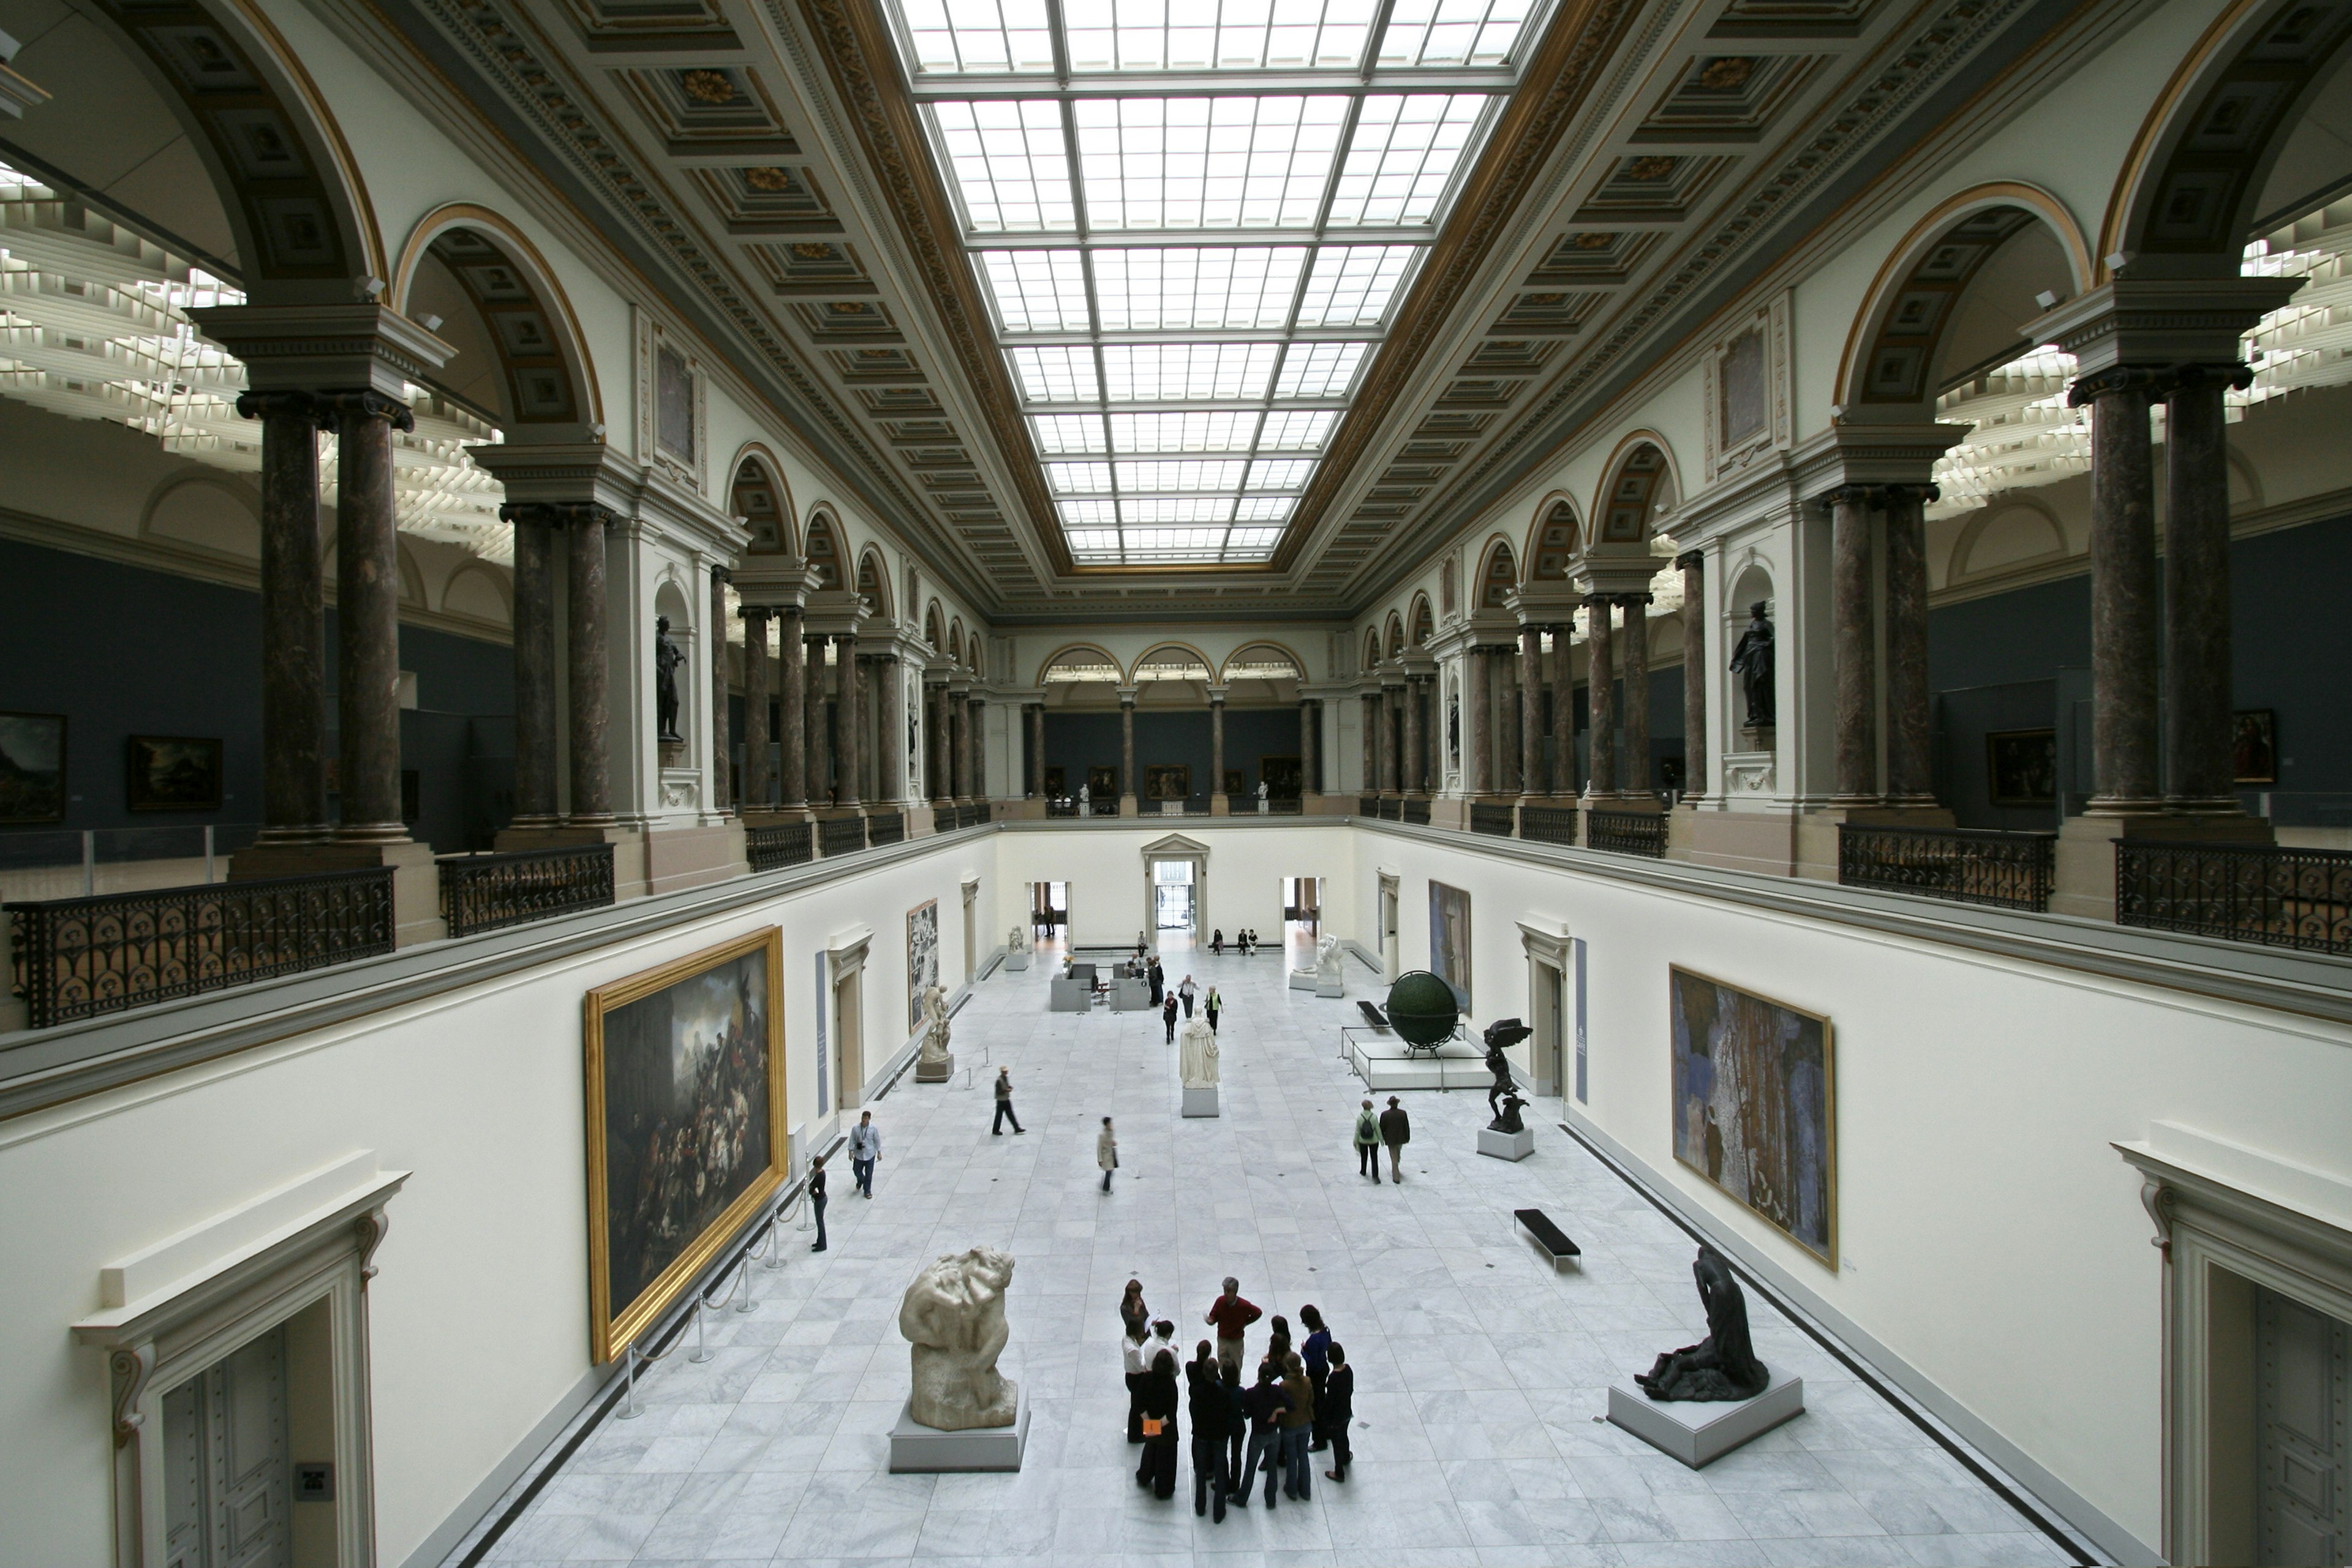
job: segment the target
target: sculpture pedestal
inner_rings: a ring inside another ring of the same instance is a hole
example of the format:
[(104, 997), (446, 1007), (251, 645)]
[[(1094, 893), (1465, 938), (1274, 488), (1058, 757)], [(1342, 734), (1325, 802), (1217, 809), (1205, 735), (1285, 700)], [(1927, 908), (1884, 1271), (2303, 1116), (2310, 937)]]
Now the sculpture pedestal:
[(949, 1081), (954, 1070), (954, 1055), (950, 1051), (942, 1060), (935, 1061), (919, 1058), (916, 1065), (914, 1077), (917, 1083), (943, 1083)]
[(1220, 1116), (1219, 1085), (1183, 1088), (1181, 1115), (1186, 1118), (1213, 1118)]
[(1008, 972), (1024, 972), (1030, 967), (1031, 954), (1025, 952), (1008, 952), (1003, 963)]
[(1803, 1412), (1801, 1378), (1774, 1376), (1763, 1394), (1740, 1402), (1654, 1401), (1629, 1379), (1613, 1382), (1609, 1391), (1608, 1419), (1691, 1468), (1700, 1468)]
[(1328, 980), (1318, 978), (1314, 985), (1315, 994), (1318, 998), (1341, 999), (1344, 995), (1344, 980), (1340, 977), (1335, 976)]
[(1534, 1152), (1533, 1131), (1524, 1127), (1516, 1133), (1500, 1131), (1488, 1127), (1478, 1131), (1478, 1152), (1483, 1155), (1512, 1162), (1523, 1160)]
[(910, 1416), (910, 1400), (889, 1434), (889, 1472), (897, 1473), (1012, 1472), (1020, 1470), (1030, 1422), (1029, 1403), (1025, 1388), (1018, 1392), (1016, 1417), (1010, 1426), (943, 1431), (919, 1424)]
[(1318, 986), (1318, 971), (1311, 969), (1294, 969), (1289, 972), (1288, 985), (1291, 989), (1316, 991)]

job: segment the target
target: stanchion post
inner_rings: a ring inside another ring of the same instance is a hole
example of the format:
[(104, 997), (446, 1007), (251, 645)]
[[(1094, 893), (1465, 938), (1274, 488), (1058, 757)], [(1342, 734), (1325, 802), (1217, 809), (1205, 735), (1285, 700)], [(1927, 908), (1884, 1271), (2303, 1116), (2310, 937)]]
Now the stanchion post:
[(617, 1418), (623, 1420), (634, 1419), (643, 1413), (635, 1406), (634, 1399), (635, 1369), (638, 1355), (636, 1346), (632, 1342), (625, 1348), (625, 1397)]
[(704, 1321), (705, 1316), (702, 1300), (698, 1292), (691, 1308), (696, 1330), (697, 1345), (688, 1361), (698, 1363), (707, 1363), (713, 1359), (714, 1353), (708, 1345)]
[(734, 1310), (739, 1314), (747, 1314), (753, 1311), (757, 1305), (751, 1279), (751, 1260), (748, 1252), (740, 1264), (738, 1286), (741, 1299), (735, 1304)]

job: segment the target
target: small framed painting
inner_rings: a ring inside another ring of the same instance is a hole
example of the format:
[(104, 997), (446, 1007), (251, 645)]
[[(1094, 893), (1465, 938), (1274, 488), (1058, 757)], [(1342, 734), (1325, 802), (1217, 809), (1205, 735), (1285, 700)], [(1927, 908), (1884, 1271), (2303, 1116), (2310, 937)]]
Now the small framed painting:
[(2239, 710), (2232, 715), (2233, 742), (2233, 782), (2242, 784), (2272, 785), (2277, 784), (2277, 750), (2275, 713), (2273, 710)]
[(220, 739), (132, 735), (128, 739), (127, 802), (129, 810), (143, 812), (217, 810), (222, 804), (223, 742)]
[(64, 715), (0, 711), (0, 825), (62, 822), (65, 804), (66, 720)]
[(1987, 737), (1988, 790), (1991, 804), (1997, 806), (2025, 807), (2054, 805), (2056, 797), (2057, 758), (2054, 729), (2040, 729), (1990, 732)]
[(1145, 769), (1145, 797), (1153, 801), (1183, 800), (1189, 793), (1190, 767), (1185, 764), (1148, 764)]
[(1087, 788), (1092, 800), (1116, 799), (1119, 793), (1118, 768), (1091, 765), (1087, 770)]

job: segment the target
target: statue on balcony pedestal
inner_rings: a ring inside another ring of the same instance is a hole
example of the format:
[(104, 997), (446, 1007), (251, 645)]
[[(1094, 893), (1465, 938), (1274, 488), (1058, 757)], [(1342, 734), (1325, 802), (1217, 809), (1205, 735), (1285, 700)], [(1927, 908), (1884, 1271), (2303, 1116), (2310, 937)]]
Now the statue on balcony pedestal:
[(1775, 722), (1775, 653), (1773, 627), (1766, 616), (1766, 602), (1759, 601), (1750, 605), (1750, 622), (1736, 646), (1728, 669), (1741, 676), (1746, 703), (1745, 727), (1752, 729), (1771, 728)]
[(684, 740), (678, 730), (680, 705), (677, 669), (687, 658), (670, 635), (670, 623), (667, 616), (656, 616), (654, 653), (656, 677), (657, 738), (661, 742), (678, 743)]

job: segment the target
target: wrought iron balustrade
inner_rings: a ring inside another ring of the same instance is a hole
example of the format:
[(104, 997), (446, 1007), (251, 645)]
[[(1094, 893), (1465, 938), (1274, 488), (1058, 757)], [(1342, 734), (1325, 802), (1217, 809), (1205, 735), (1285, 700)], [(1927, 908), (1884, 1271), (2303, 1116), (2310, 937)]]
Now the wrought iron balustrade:
[(747, 828), (747, 858), (752, 872), (760, 873), (807, 863), (814, 858), (814, 836), (812, 823), (804, 822), (751, 826)]
[(1662, 814), (1652, 812), (1615, 812), (1594, 809), (1587, 812), (1586, 847), (1663, 859), (1666, 839), (1666, 819)]
[(1429, 825), (1431, 821), (1431, 801), (1426, 797), (1406, 798), (1402, 803), (1402, 821), (1408, 824)]
[(1373, 795), (1362, 795), (1358, 798), (1358, 815), (1362, 817), (1374, 818), (1378, 816), (1379, 798)]
[(1840, 884), (1998, 907), (2046, 911), (2053, 883), (2054, 835), (1847, 823), (1839, 828), (1839, 879)]
[(818, 825), (822, 855), (831, 857), (854, 853), (866, 847), (866, 820), (861, 816), (851, 816), (823, 819)]
[(971, 808), (972, 814), (971, 826), (985, 826), (992, 823), (993, 812), (993, 800), (982, 800), (973, 804)]
[(379, 868), (10, 904), (13, 992), (26, 1003), (29, 1027), (38, 1028), (390, 952), (394, 944), (394, 869)]
[(1098, 817), (1115, 817), (1119, 816), (1121, 808), (1119, 799), (1114, 796), (1090, 801), (1090, 815)]
[(579, 910), (608, 906), (614, 901), (614, 848), (610, 842), (541, 849), (438, 858), (440, 907), (450, 937), (459, 937), (528, 922)]
[[(1050, 818), (1060, 817), (1076, 817), (1081, 815), (1078, 803), (1073, 798), (1066, 797), (1055, 798), (1049, 797), (1045, 804), (1045, 816)], [(946, 816), (947, 808), (940, 808), (939, 816)]]
[(906, 821), (902, 813), (891, 812), (867, 817), (867, 843), (875, 847), (903, 842), (906, 837)]
[(1303, 798), (1296, 796), (1272, 796), (1266, 804), (1268, 813), (1272, 815), (1303, 815)]
[(1376, 814), (1379, 819), (1388, 821), (1402, 821), (1402, 797), (1383, 795), (1376, 801)]
[(2126, 838), (2116, 842), (2117, 923), (2320, 952), (2352, 955), (2352, 851), (2298, 848), (2255, 843), (2190, 843)]
[(1515, 830), (1515, 808), (1509, 805), (1473, 803), (1470, 808), (1470, 829), (1475, 833), (1512, 837)]
[(1519, 837), (1529, 841), (1572, 847), (1578, 844), (1578, 809), (1530, 806), (1519, 808)]

